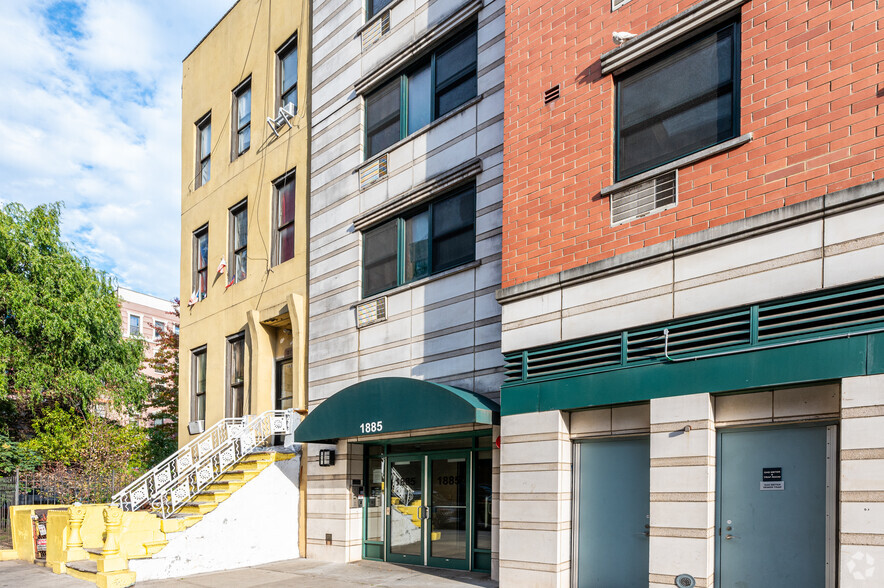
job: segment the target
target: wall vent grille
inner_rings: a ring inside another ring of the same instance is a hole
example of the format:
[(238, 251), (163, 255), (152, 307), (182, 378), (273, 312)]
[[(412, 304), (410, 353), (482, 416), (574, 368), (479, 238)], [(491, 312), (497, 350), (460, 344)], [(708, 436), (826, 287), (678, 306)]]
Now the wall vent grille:
[(376, 43), (381, 40), (384, 35), (390, 31), (390, 11), (387, 10), (369, 26), (363, 30), (361, 37), (362, 39), (362, 50), (363, 52)]
[(357, 305), (356, 310), (356, 315), (357, 329), (386, 320), (387, 316), (386, 309), (386, 296), (375, 299), (362, 304)]
[(360, 190), (364, 189), (376, 182), (386, 177), (387, 173), (387, 168), (388, 156), (385, 154), (374, 160), (367, 165), (360, 169), (359, 173), (360, 181)]
[(677, 170), (669, 172), (613, 193), (610, 198), (612, 225), (644, 216), (659, 209), (677, 203)]
[(552, 102), (560, 97), (560, 85), (557, 84), (544, 92), (544, 103), (548, 104)]
[(812, 295), (762, 303), (725, 313), (704, 316), (576, 341), (554, 346), (505, 354), (505, 374), (507, 383), (622, 368), (657, 362), (665, 362), (667, 353), (671, 358), (692, 358), (729, 350), (761, 348), (774, 343), (811, 340), (817, 337), (851, 333), (871, 329), (884, 328), (884, 281), (856, 287), (829, 291)]

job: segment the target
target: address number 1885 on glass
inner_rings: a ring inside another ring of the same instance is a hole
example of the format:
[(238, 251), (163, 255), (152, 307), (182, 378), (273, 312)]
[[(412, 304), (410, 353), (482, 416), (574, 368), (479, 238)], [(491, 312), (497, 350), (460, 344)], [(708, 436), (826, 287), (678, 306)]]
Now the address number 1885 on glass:
[(379, 420), (360, 424), (360, 429), (363, 434), (370, 433), (375, 433), (383, 431), (383, 422)]

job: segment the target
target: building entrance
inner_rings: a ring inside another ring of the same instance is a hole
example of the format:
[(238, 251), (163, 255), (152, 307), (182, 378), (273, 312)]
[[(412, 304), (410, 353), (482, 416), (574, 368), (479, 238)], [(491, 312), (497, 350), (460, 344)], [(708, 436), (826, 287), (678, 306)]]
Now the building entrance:
[[(396, 449), (414, 449), (413, 444), (368, 448), (366, 493), (364, 507), (364, 557), (407, 564), (468, 570), (487, 570), (490, 566), (490, 539), (491, 468), (490, 447), (486, 450), (472, 446), (479, 443), (478, 438), (462, 438), (440, 442), (437, 449), (427, 444), (428, 451), (400, 453)], [(460, 445), (463, 449), (451, 449), (451, 445)], [(490, 443), (490, 438), (480, 438), (485, 442)]]

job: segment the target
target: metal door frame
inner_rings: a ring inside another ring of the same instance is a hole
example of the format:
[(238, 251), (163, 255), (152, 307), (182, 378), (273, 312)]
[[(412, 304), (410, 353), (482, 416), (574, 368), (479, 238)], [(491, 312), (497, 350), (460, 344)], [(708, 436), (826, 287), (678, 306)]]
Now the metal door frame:
[(838, 423), (830, 421), (820, 422), (768, 423), (750, 426), (716, 428), (715, 529), (714, 588), (721, 588), (721, 578), (718, 572), (721, 568), (721, 478), (721, 437), (723, 433), (752, 431), (762, 429), (767, 430), (818, 427), (826, 427), (826, 514), (825, 532), (826, 538), (825, 588), (836, 588), (837, 560), (837, 532), (838, 460)]
[[(473, 450), (452, 450), (442, 452), (438, 454), (428, 454), (425, 474), (428, 494), (426, 506), (430, 515), (427, 520), (426, 527), (423, 532), (426, 546), (424, 560), (424, 565), (431, 567), (451, 569), (461, 569), (468, 571), (473, 569), (473, 543), (472, 538), (474, 531), (472, 524), (474, 506), (472, 490), (473, 482)], [(433, 557), (431, 553), (432, 510), (433, 505), (432, 490), (432, 460), (460, 458), (465, 458), (465, 473), (466, 477), (465, 484), (466, 517), (464, 562), (467, 567), (460, 567), (456, 562), (452, 565), (442, 561), (447, 558)]]
[[(612, 441), (634, 438), (647, 438), (650, 445), (650, 436), (648, 432), (619, 435), (613, 435), (597, 437), (572, 438), (572, 461), (571, 474), (572, 480), (571, 511), (571, 559), (570, 582), (571, 586), (578, 586), (579, 523), (580, 459), (580, 446), (586, 443)], [(648, 499), (648, 510), (650, 510), (650, 493)], [(650, 470), (650, 462), (647, 466)]]
[[(396, 554), (391, 552), (392, 522), (392, 506), (390, 502), (392, 491), (391, 477), (394, 459), (401, 461), (419, 461), (421, 465), (421, 508), (425, 507), (427, 474), (429, 466), (427, 453), (418, 453), (414, 454), (404, 454), (392, 456), (386, 456), (387, 460), (385, 471), (384, 514), (385, 520), (384, 561), (390, 561), (412, 565), (427, 565), (427, 548), (426, 519), (421, 516), (421, 552), (419, 556), (403, 554)], [(415, 563), (413, 558), (419, 558), (421, 563)], [(425, 512), (421, 509), (421, 515)]]

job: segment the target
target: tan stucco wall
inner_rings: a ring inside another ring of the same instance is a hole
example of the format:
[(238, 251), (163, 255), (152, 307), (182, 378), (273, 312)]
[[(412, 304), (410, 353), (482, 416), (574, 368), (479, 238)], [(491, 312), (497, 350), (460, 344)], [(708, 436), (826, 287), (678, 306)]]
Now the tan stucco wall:
[[(304, 320), (307, 279), (306, 257), (309, 177), (308, 161), (309, 63), (310, 42), (309, 5), (296, 2), (276, 3), (240, 0), (183, 62), (182, 151), (181, 287), (179, 444), (184, 445), (192, 439), (187, 430), (191, 409), (191, 349), (207, 345), (206, 429), (226, 415), (226, 337), (243, 331), (246, 336), (245, 369), (245, 412), (253, 414), (273, 408), (275, 329), (261, 323), (281, 315), (296, 323)], [(274, 192), (273, 181), (294, 169), (296, 174), (295, 258), (271, 267), (271, 254)], [(278, 110), (277, 50), (296, 33), (299, 52), (298, 111), (291, 129), (282, 125), (277, 139), (265, 121)], [(229, 275), (215, 273), (222, 256), (229, 264), (229, 209), (248, 197), (248, 277), (225, 290)], [(231, 127), (234, 88), (250, 76), (252, 93), (251, 148), (231, 162), (233, 134)], [(187, 303), (192, 293), (193, 231), (209, 223), (208, 297), (190, 307)], [(212, 111), (212, 145), (211, 178), (204, 186), (194, 189), (196, 162), (196, 121)], [(304, 394), (303, 350), (296, 325), (293, 348), (296, 404), (299, 390)]]

